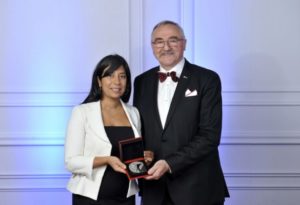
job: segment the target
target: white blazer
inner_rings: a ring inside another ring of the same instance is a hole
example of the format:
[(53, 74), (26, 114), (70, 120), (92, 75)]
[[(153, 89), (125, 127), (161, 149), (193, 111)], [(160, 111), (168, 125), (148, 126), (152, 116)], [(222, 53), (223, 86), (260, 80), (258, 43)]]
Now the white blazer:
[[(72, 176), (68, 183), (67, 188), (70, 192), (91, 198), (92, 199), (97, 200), (98, 194), (106, 167), (107, 166), (103, 166), (93, 169), (93, 161), (95, 156), (110, 156), (112, 146), (108, 138), (104, 128), (101, 110), (100, 107), (100, 101), (94, 102), (79, 105), (74, 107), (72, 113), (67, 130), (65, 142), (65, 163), (66, 167), (72, 174)], [(121, 101), (123, 107), (125, 111), (133, 130), (135, 138), (142, 136), (140, 132), (141, 128), (140, 117), (138, 111), (135, 107), (126, 104)], [(138, 192), (138, 187), (135, 180), (130, 180), (127, 197), (134, 195)]]

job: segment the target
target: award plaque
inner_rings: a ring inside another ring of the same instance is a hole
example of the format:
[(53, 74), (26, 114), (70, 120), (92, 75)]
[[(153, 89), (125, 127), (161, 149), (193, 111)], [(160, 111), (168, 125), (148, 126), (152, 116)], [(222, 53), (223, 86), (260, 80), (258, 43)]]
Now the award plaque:
[(126, 169), (127, 175), (130, 180), (138, 178), (142, 178), (148, 175), (147, 174), (148, 169), (146, 164), (144, 160), (144, 150), (143, 141), (141, 137), (137, 138), (132, 138), (125, 140), (120, 141), (119, 144), (120, 154), (120, 158), (126, 166)]

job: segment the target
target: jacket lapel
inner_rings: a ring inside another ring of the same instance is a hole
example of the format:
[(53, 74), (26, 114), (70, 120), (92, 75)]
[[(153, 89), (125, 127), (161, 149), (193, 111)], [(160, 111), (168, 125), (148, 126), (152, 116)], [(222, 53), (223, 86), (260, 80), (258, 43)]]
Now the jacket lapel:
[(91, 128), (100, 139), (106, 142), (110, 143), (110, 142), (104, 128), (103, 120), (102, 116), (102, 112), (100, 108), (100, 101), (96, 101), (98, 102), (91, 103), (88, 111), (88, 120), (91, 127)]
[(188, 61), (186, 60), (184, 67), (177, 86), (173, 97), (167, 117), (164, 130), (165, 129), (166, 129), (175, 111), (177, 106), (180, 102), (180, 100), (184, 97), (185, 91), (187, 88), (188, 82), (190, 81), (191, 75), (190, 71), (188, 68)]
[(140, 133), (135, 124), (136, 124), (133, 119), (131, 115), (134, 115), (134, 113), (131, 113), (131, 112), (125, 103), (121, 100), (121, 103), (128, 119), (130, 123), (134, 133), (135, 138), (140, 137), (141, 134)]
[(159, 115), (157, 96), (158, 98), (158, 83), (159, 85), (158, 79), (159, 81), (157, 74), (159, 70), (159, 67), (158, 67), (154, 70), (152, 78), (148, 81), (151, 82), (150, 89), (148, 90), (152, 91), (151, 95), (148, 96), (150, 97), (149, 100), (153, 99), (152, 100), (154, 101), (150, 104), (153, 105), (153, 109), (151, 110), (154, 110), (154, 118), (155, 116), (154, 122), (157, 122), (160, 130), (163, 131), (162, 123), (160, 117), (160, 113)]
[[(101, 109), (100, 108), (100, 101), (99, 101), (92, 103), (88, 106), (90, 106), (88, 110), (88, 121), (91, 127), (91, 128), (100, 139), (108, 143), (110, 143), (110, 141), (106, 133), (103, 122), (102, 113)], [(139, 137), (141, 135), (140, 134), (135, 125), (135, 124), (132, 119), (131, 114), (132, 114), (129, 109), (128, 109), (126, 104), (121, 101), (122, 105), (123, 108), (125, 112), (133, 130), (135, 137)]]

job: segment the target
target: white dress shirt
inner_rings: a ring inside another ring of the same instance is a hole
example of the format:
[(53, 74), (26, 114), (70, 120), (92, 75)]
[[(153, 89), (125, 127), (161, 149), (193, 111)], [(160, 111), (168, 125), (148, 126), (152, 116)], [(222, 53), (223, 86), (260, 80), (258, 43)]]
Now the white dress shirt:
[[(158, 96), (157, 101), (158, 105), (158, 109), (162, 125), (163, 129), (164, 128), (167, 117), (172, 99), (176, 89), (178, 82), (174, 82), (169, 75), (163, 83), (159, 81), (158, 90)], [(160, 68), (160, 72), (164, 72), (165, 73), (174, 71), (176, 72), (176, 76), (179, 78), (182, 72), (185, 61), (184, 57), (180, 62), (171, 69), (169, 70), (164, 69), (161, 65)]]

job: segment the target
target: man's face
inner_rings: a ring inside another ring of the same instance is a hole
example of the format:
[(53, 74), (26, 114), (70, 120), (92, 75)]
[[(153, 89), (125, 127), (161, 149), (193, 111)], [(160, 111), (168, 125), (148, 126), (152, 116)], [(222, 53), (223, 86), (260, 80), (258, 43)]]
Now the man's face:
[(175, 66), (182, 59), (186, 44), (186, 41), (177, 27), (173, 25), (167, 24), (168, 25), (163, 25), (157, 28), (156, 28), (152, 34), (152, 47), (153, 53), (156, 58), (159, 62), (162, 67), (168, 70)]

